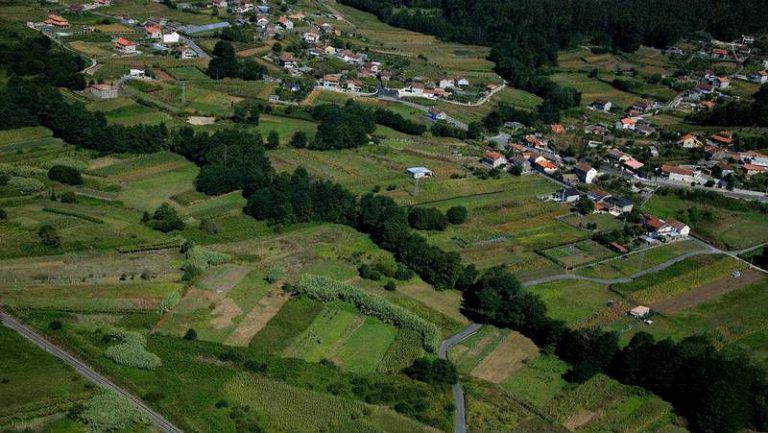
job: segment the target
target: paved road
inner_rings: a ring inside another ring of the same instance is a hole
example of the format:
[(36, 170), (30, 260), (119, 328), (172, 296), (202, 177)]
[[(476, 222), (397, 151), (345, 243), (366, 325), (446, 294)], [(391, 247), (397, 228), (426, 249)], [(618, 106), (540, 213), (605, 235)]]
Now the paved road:
[(209, 59), (212, 57), (204, 50), (192, 39), (186, 36), (180, 35), (180, 40), (196, 53), (199, 58), (205, 59)]
[[(710, 245), (700, 239), (696, 238), (705, 246), (705, 249), (684, 254), (652, 267), (636, 273), (628, 277), (613, 279), (604, 279), (589, 277), (573, 274), (563, 274), (544, 277), (528, 281), (523, 283), (523, 287), (528, 287), (539, 284), (561, 280), (573, 280), (590, 281), (602, 284), (609, 284), (626, 283), (646, 275), (660, 271), (691, 257), (702, 255), (721, 254), (729, 256), (746, 264), (751, 268), (764, 273), (768, 274), (767, 271), (750, 263), (738, 256), (741, 253), (760, 247), (760, 245), (737, 251), (726, 251)], [(615, 260), (621, 260), (619, 257)]]
[[(633, 280), (648, 274), (660, 271), (669, 267), (688, 258), (700, 255), (719, 254), (725, 254), (730, 255), (732, 254), (708, 245), (706, 249), (687, 253), (669, 260), (660, 264), (638, 272), (627, 277), (612, 279), (604, 279), (589, 277), (573, 274), (563, 274), (544, 277), (524, 282), (522, 285), (526, 287), (549, 282), (561, 280), (573, 280), (590, 281), (602, 284), (608, 284), (627, 283)], [(619, 257), (615, 260), (621, 260)]]
[(138, 408), (146, 413), (151, 423), (160, 431), (166, 433), (183, 433), (183, 431), (172, 424), (161, 415), (150, 408), (145, 403), (94, 370), (81, 361), (62, 349), (50, 342), (18, 320), (0, 311), (0, 321), (5, 326), (13, 330), (31, 342), (47, 352), (69, 364), (80, 374), (93, 383), (105, 388), (111, 389), (134, 404)]
[[(463, 390), (460, 382), (453, 385), (452, 389), (453, 393), (455, 410), (454, 417), (454, 433), (467, 433), (466, 420), (466, 410)], [(448, 338), (441, 343), (438, 354), (439, 358), (445, 360), (447, 359), (447, 353), (450, 348), (477, 332), (483, 326), (480, 324), (472, 323), (458, 333)]]

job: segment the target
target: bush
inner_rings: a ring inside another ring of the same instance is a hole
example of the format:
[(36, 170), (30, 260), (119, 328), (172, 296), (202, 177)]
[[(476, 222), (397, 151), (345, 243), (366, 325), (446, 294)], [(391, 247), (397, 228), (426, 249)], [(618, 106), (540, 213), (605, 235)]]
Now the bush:
[(166, 233), (176, 230), (182, 230), (185, 224), (174, 207), (167, 203), (162, 203), (155, 211), (146, 222), (154, 229)]
[(181, 296), (178, 292), (173, 292), (166, 297), (161, 303), (160, 308), (160, 312), (164, 312), (168, 311), (175, 306), (180, 302)]
[(396, 283), (392, 280), (388, 280), (386, 284), (384, 285), (384, 289), (388, 291), (395, 291), (396, 289)]
[(229, 403), (226, 400), (222, 399), (218, 401), (217, 401), (215, 405), (216, 408), (219, 409), (229, 407)]
[(19, 191), (23, 194), (29, 194), (41, 191), (46, 187), (40, 180), (34, 178), (28, 177), (12, 176), (8, 182), (8, 186), (14, 188)]
[(451, 224), (461, 224), (465, 222), (467, 218), (468, 214), (467, 209), (463, 206), (454, 206), (449, 209), (446, 213), (446, 217)]
[(80, 420), (87, 426), (89, 431), (98, 432), (129, 431), (136, 430), (136, 426), (148, 425), (149, 421), (145, 413), (136, 408), (131, 402), (117, 395), (117, 393), (109, 389), (103, 389), (86, 404), (85, 408), (78, 416)]
[(0, 208), (0, 221), (4, 221), (7, 220), (8, 217), (6, 209)]
[(291, 287), (294, 294), (302, 294), (322, 302), (331, 302), (337, 300), (350, 302), (363, 314), (371, 316), (399, 327), (412, 330), (418, 333), (426, 350), (430, 352), (436, 352), (440, 344), (440, 332), (436, 325), (421, 318), (408, 310), (380, 298), (368, 295), (355, 287), (326, 277), (311, 275), (304, 275), (297, 284)]
[(427, 208), (418, 207), (411, 209), (408, 215), (408, 222), (411, 227), (418, 230), (433, 230), (442, 231), (446, 228), (448, 221), (447, 216), (435, 208)]
[(308, 139), (306, 133), (303, 131), (298, 131), (291, 137), (290, 145), (295, 148), (307, 148)]
[(220, 233), (220, 227), (211, 219), (206, 218), (201, 220), (199, 228), (204, 232), (210, 235), (214, 235)]
[(45, 224), (40, 227), (38, 231), (38, 235), (43, 245), (52, 247), (57, 248), (61, 246), (61, 241), (56, 228), (49, 224)]
[(118, 341), (119, 343), (106, 349), (103, 355), (107, 358), (118, 364), (129, 366), (141, 369), (150, 370), (160, 367), (162, 363), (159, 357), (145, 349), (146, 340), (140, 333), (118, 329), (110, 329), (105, 333), (104, 338), (109, 341), (114, 340)]
[(195, 330), (191, 328), (189, 328), (186, 332), (183, 338), (186, 340), (191, 341), (193, 341), (197, 339), (197, 334)]
[(401, 281), (405, 281), (409, 280), (414, 277), (415, 273), (409, 268), (401, 264), (398, 264), (397, 268), (394, 275), (393, 274), (394, 278)]
[(48, 172), (48, 179), (70, 185), (82, 185), (83, 183), (82, 177), (79, 170), (70, 166), (60, 165), (53, 165)]
[(63, 203), (77, 203), (78, 201), (76, 194), (72, 191), (66, 191), (60, 194), (60, 201)]
[(367, 264), (362, 264), (358, 269), (359, 274), (361, 278), (368, 279), (374, 281), (379, 281), (381, 278), (381, 273)]
[(276, 266), (269, 269), (265, 277), (265, 280), (270, 283), (274, 283), (278, 281), (283, 277), (284, 273), (284, 271), (282, 267)]
[(63, 326), (63, 323), (59, 320), (54, 320), (50, 322), (48, 328), (52, 330), (61, 330)]
[(455, 366), (449, 361), (441, 359), (435, 359), (419, 358), (409, 367), (403, 372), (413, 379), (435, 385), (451, 385), (458, 382), (458, 374)]
[(189, 279), (199, 274), (205, 270), (210, 266), (222, 264), (227, 262), (232, 258), (227, 254), (206, 249), (202, 247), (193, 244), (186, 249), (185, 253), (185, 259), (182, 268), (185, 272), (185, 279)]

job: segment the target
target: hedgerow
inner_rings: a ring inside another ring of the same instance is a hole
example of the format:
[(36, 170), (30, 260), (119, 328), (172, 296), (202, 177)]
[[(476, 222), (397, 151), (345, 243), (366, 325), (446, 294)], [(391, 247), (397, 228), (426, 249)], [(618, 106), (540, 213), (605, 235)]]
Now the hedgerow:
[(363, 314), (375, 317), (387, 323), (403, 328), (412, 330), (418, 333), (425, 349), (430, 352), (436, 352), (440, 343), (440, 332), (436, 325), (421, 318), (408, 310), (393, 304), (381, 298), (368, 295), (355, 287), (326, 277), (311, 275), (305, 275), (291, 289), (294, 294), (302, 294), (321, 302), (330, 302), (336, 300), (351, 302)]

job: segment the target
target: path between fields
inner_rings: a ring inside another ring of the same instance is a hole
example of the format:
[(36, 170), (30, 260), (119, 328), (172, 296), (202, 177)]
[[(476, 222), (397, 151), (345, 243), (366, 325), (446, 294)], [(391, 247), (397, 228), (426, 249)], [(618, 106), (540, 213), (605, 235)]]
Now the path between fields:
[(136, 407), (147, 415), (151, 423), (160, 431), (166, 433), (183, 433), (183, 431), (171, 423), (158, 413), (153, 410), (138, 398), (94, 370), (86, 364), (68, 353), (63, 349), (55, 345), (21, 322), (5, 313), (0, 312), (0, 321), (3, 325), (16, 332), (23, 337), (42, 349), (65, 362), (71, 366), (80, 374), (91, 382), (98, 385), (103, 388), (110, 389), (129, 401)]
[[(455, 410), (454, 415), (454, 433), (467, 433), (466, 420), (466, 414), (464, 394), (460, 381), (452, 386)], [(477, 332), (483, 326), (480, 324), (472, 323), (458, 333), (453, 335), (442, 341), (439, 350), (438, 355), (440, 359), (447, 360), (447, 353), (450, 348)]]
[(604, 279), (584, 276), (573, 274), (565, 274), (553, 275), (532, 280), (522, 283), (523, 287), (527, 287), (550, 282), (562, 280), (572, 280), (589, 281), (607, 285), (609, 284), (626, 283), (643, 276), (660, 271), (686, 259), (696, 256), (701, 255), (722, 254), (731, 255), (723, 251), (712, 246), (707, 245), (707, 249), (690, 252), (668, 260), (664, 262), (626, 277), (611, 279)]

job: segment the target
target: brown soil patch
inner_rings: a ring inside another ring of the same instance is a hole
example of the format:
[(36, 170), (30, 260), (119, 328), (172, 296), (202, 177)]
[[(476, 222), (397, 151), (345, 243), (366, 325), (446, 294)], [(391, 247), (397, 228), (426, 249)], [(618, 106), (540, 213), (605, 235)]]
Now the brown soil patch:
[(98, 158), (94, 159), (89, 162), (88, 167), (89, 170), (93, 170), (113, 165), (121, 160), (112, 156), (105, 156)]
[(246, 346), (250, 341), (280, 310), (285, 303), (290, 299), (290, 295), (278, 287), (276, 287), (261, 299), (258, 303), (242, 320), (240, 324), (225, 340), (225, 344), (240, 346)]
[(586, 424), (592, 420), (597, 413), (584, 409), (582, 409), (569, 418), (566, 422), (563, 423), (564, 427), (571, 431), (574, 431), (578, 428)]
[(173, 77), (164, 70), (160, 69), (156, 69), (152, 71), (154, 72), (157, 79), (164, 81), (174, 81)]
[(230, 298), (225, 298), (216, 304), (216, 306), (212, 313), (215, 317), (210, 322), (213, 328), (218, 329), (222, 329), (231, 325), (234, 319), (242, 314), (242, 311), (238, 305)]
[(500, 383), (507, 378), (510, 374), (518, 369), (522, 367), (524, 361), (533, 357), (538, 353), (538, 348), (531, 340), (516, 332), (510, 332), (510, 334), (487, 356), (470, 372), (474, 376), (495, 383)]
[(749, 269), (743, 272), (740, 278), (734, 278), (728, 276), (704, 285), (683, 294), (655, 303), (651, 305), (651, 309), (667, 314), (674, 313), (697, 306), (705, 302), (763, 279), (766, 276), (762, 273), (753, 269)]
[(198, 126), (213, 125), (216, 121), (216, 117), (196, 116), (190, 116), (187, 120), (188, 123), (192, 125)]

